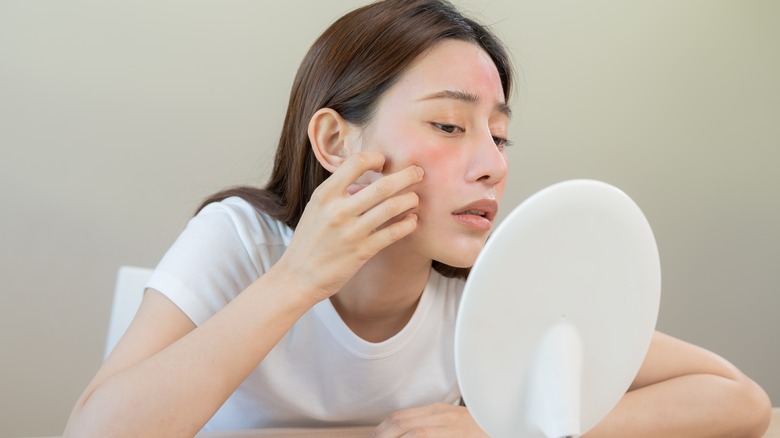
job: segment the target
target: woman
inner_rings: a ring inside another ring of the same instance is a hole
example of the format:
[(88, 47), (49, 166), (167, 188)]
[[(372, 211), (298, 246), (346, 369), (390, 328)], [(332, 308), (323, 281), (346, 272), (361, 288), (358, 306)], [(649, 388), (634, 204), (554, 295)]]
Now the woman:
[[(74, 407), (65, 436), (192, 436), (203, 428), (222, 429), (258, 427), (378, 424), (375, 436), (484, 436), (460, 401), (453, 366), (452, 341), (455, 313), (466, 273), (487, 239), (507, 179), (506, 145), (512, 72), (505, 49), (487, 29), (461, 15), (444, 0), (387, 0), (354, 11), (339, 19), (316, 41), (302, 63), (294, 83), (271, 180), (264, 190), (243, 188), (226, 191), (209, 199), (156, 268), (135, 320)], [(658, 333), (630, 393), (589, 436), (760, 436), (767, 424), (769, 402), (762, 390), (728, 363), (705, 351)]]

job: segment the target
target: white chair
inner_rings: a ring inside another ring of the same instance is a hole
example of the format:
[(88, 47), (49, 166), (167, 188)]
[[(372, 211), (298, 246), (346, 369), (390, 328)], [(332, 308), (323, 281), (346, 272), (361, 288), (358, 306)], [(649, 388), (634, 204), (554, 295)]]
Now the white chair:
[(108, 331), (104, 353), (104, 360), (106, 359), (129, 326), (137, 311), (142, 300), (145, 285), (153, 271), (152, 269), (128, 266), (119, 267), (110, 317)]

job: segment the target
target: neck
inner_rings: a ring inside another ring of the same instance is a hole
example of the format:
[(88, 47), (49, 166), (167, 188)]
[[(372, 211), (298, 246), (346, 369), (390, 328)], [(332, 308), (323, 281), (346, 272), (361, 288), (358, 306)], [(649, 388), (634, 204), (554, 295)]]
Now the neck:
[(370, 342), (381, 342), (397, 334), (408, 322), (413, 315), (420, 297), (427, 283), (431, 267), (431, 260), (409, 254), (409, 250), (401, 251), (401, 245), (395, 244), (385, 249), (369, 260), (331, 300), (334, 307), (348, 327), (357, 335)]

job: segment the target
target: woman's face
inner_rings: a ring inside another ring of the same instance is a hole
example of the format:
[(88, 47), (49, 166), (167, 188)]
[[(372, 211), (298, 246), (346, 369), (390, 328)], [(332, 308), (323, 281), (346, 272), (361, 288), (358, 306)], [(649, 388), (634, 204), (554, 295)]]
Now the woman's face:
[[(455, 40), (445, 40), (435, 46), (412, 65), (394, 85), (383, 95), (369, 124), (360, 131), (355, 142), (359, 150), (378, 150), (385, 154), (386, 163), (382, 173), (388, 174), (412, 165), (421, 166), (425, 172), (423, 181), (412, 188), (420, 197), (417, 230), (399, 243), (426, 257), (457, 267), (468, 267), (472, 265), (490, 232), (506, 182), (507, 158), (504, 148), (507, 135), (509, 113), (498, 72), (489, 55), (476, 44)], [(367, 174), (361, 180), (366, 183), (377, 179), (379, 174)]]

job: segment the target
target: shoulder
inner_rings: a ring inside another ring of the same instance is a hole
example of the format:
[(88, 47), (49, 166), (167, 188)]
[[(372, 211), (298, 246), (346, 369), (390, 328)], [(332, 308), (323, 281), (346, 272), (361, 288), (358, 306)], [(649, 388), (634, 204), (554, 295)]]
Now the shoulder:
[(180, 280), (193, 277), (197, 273), (209, 273), (214, 276), (230, 274), (235, 274), (237, 270), (243, 271), (246, 278), (255, 278), (268, 270), (284, 252), (292, 237), (292, 230), (283, 223), (256, 209), (246, 201), (237, 197), (233, 197), (208, 204), (193, 217), (166, 253), (158, 266), (158, 270), (176, 273)]
[(259, 245), (288, 245), (293, 232), (286, 224), (257, 209), (247, 201), (239, 197), (231, 197), (221, 201), (208, 204), (191, 220), (188, 227), (192, 226), (210, 231), (227, 230), (234, 232), (241, 241), (250, 246), (255, 247)]
[(218, 311), (272, 266), (284, 253), (292, 232), (286, 225), (257, 210), (245, 200), (235, 197), (208, 204), (190, 220), (185, 228), (158, 264), (147, 285), (166, 296), (185, 312), (194, 323), (200, 324)]

